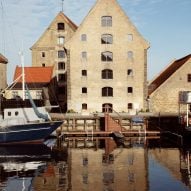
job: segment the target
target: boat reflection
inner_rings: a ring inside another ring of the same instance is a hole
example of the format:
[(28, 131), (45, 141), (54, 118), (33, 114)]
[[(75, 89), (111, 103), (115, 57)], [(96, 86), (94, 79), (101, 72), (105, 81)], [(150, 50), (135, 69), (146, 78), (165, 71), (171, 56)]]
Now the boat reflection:
[(40, 187), (37, 183), (39, 178), (41, 179), (43, 176), (43, 186), (47, 181), (47, 177), (55, 176), (54, 167), (55, 169), (55, 164), (57, 165), (62, 163), (66, 163), (67, 158), (64, 158), (67, 156), (66, 151), (56, 149), (48, 147), (44, 144), (26, 145), (14, 145), (0, 146), (0, 190), (12, 191), (16, 191), (35, 190), (36, 185)]

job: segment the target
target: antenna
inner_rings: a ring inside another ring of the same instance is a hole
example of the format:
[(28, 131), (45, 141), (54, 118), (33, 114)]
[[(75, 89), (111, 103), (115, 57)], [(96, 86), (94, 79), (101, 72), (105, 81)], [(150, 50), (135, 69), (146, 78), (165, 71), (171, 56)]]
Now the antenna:
[(62, 0), (62, 11), (63, 13), (64, 5), (64, 0)]

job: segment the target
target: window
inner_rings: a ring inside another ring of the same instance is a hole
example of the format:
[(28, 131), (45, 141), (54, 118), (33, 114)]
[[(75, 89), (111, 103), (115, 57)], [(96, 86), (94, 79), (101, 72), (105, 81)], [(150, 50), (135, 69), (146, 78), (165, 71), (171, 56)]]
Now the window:
[(128, 35), (127, 38), (128, 36), (128, 41), (133, 41), (133, 34), (128, 34)]
[(57, 29), (60, 30), (65, 30), (65, 24), (61, 22), (62, 23), (58, 23), (57, 25)]
[(18, 116), (19, 114), (19, 112), (17, 111), (15, 111), (15, 116)]
[(133, 104), (132, 103), (128, 103), (127, 108), (129, 109), (133, 109)]
[(58, 65), (58, 70), (64, 70), (65, 68), (65, 62), (59, 62)]
[(87, 70), (82, 70), (82, 76), (87, 76)]
[(12, 91), (12, 95), (13, 99), (17, 98), (18, 96), (18, 92), (16, 91)]
[(102, 96), (105, 97), (113, 96), (113, 88), (109, 87), (105, 87), (103, 88), (102, 89)]
[(83, 59), (87, 59), (87, 52), (83, 51), (81, 54), (82, 58)]
[(111, 27), (112, 25), (112, 17), (110, 16), (102, 16), (101, 21), (101, 26), (104, 27)]
[(43, 62), (42, 67), (45, 67), (45, 63), (44, 64)]
[(128, 93), (133, 93), (133, 87), (128, 87), (127, 90)]
[(127, 76), (133, 76), (133, 70), (132, 69), (128, 69), (127, 72)]
[(57, 40), (57, 42), (59, 45), (63, 45), (65, 41), (65, 37), (63, 36), (59, 36)]
[(101, 37), (101, 44), (112, 44), (113, 42), (113, 36), (110, 34), (103, 34)]
[(36, 91), (36, 99), (42, 99), (42, 92), (40, 91)]
[(85, 94), (87, 93), (87, 88), (85, 87), (82, 88), (82, 93)]
[(113, 79), (113, 71), (108, 69), (104, 69), (106, 70), (102, 70), (102, 79)]
[(129, 61), (130, 60), (134, 59), (133, 58), (133, 52), (132, 51), (128, 51), (127, 55), (128, 53), (127, 57), (128, 56)]
[(102, 106), (102, 111), (103, 113), (107, 112), (111, 113), (113, 109), (113, 105), (110, 103), (104, 103)]
[(45, 57), (45, 52), (42, 52), (41, 55), (43, 57)]
[(65, 58), (65, 51), (64, 50), (60, 50), (59, 52), (58, 50), (58, 58)]
[(58, 81), (66, 81), (66, 74), (59, 74), (58, 77)]
[(101, 55), (101, 61), (109, 61), (107, 62), (112, 61), (113, 61), (113, 53), (111, 52), (105, 51), (107, 52), (102, 52)]
[(87, 41), (87, 35), (86, 34), (82, 34), (81, 37), (81, 41)]
[(191, 74), (188, 74), (187, 77), (187, 82), (191, 82)]
[(87, 105), (88, 104), (84, 103), (82, 105), (82, 110), (87, 110)]

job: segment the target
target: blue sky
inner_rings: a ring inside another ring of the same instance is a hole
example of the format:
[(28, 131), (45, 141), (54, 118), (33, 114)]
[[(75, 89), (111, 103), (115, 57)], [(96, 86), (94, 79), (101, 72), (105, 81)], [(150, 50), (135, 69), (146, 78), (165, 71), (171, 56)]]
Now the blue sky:
[[(148, 51), (148, 80), (152, 79), (169, 65), (174, 59), (178, 59), (191, 53), (191, 10), (190, 12), (191, 4), (191, 0), (117, 0), (123, 9), (142, 35), (150, 44), (150, 48)], [(8, 66), (8, 83), (12, 81), (14, 72), (16, 65), (20, 65), (20, 59), (18, 53), (23, 46), (25, 58), (25, 66), (31, 66), (31, 53), (30, 48), (42, 34), (46, 29), (54, 18), (62, 8), (62, 0), (0, 0), (0, 52), (7, 57), (9, 61)], [(93, 5), (95, 4), (96, 0), (64, 0), (64, 13), (73, 21), (78, 25), (81, 23)]]

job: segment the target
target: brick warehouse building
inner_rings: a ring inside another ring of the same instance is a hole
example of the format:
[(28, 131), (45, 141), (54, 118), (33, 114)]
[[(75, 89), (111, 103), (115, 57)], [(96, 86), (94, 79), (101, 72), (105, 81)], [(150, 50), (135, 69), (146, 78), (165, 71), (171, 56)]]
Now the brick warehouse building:
[[(65, 98), (63, 102), (68, 110), (72, 110), (79, 113), (83, 113), (102, 112), (108, 106), (116, 111), (134, 113), (138, 111), (146, 109), (147, 87), (147, 52), (149, 45), (147, 41), (142, 37), (128, 17), (121, 8), (116, 0), (98, 0), (78, 28), (63, 13), (59, 13), (58, 15), (38, 41), (34, 45), (31, 49), (32, 51), (32, 66), (54, 66), (54, 75), (57, 76), (58, 82), (61, 81), (57, 91), (60, 96), (61, 100)], [(61, 71), (58, 70), (62, 67)]]

